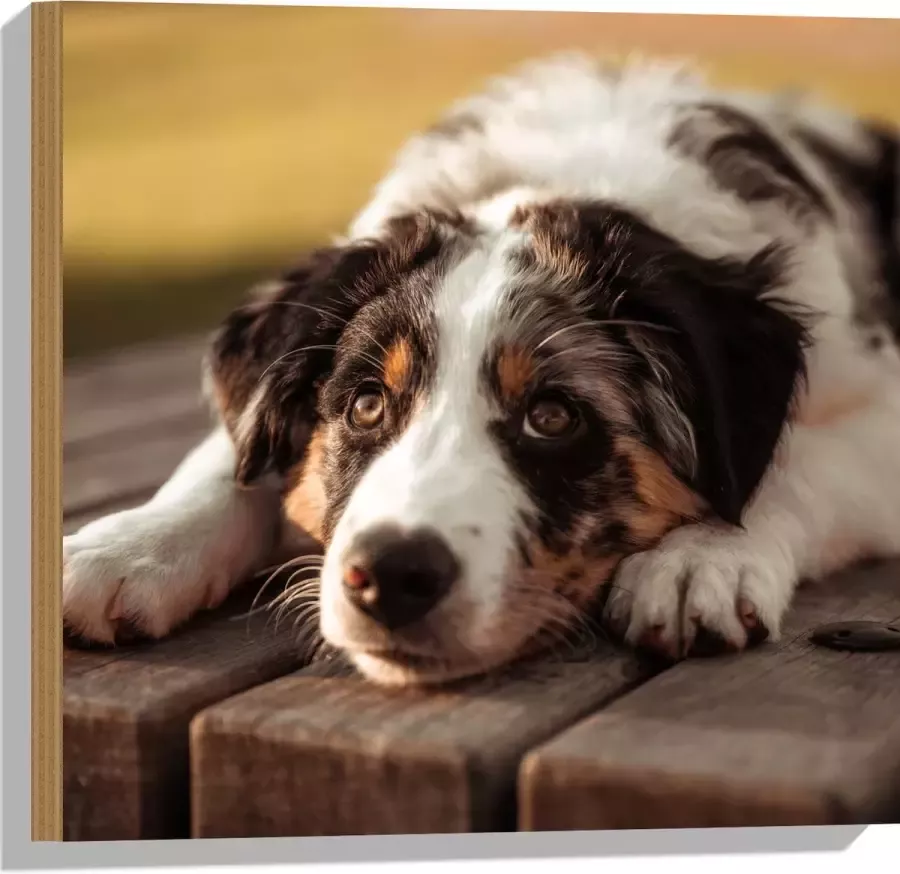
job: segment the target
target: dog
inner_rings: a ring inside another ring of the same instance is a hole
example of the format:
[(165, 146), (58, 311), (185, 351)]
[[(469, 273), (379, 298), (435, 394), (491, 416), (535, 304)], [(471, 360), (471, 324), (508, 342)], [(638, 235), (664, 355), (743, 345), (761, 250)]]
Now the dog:
[(898, 136), (887, 128), (796, 95), (720, 91), (689, 66), (636, 60), (616, 66), (574, 53), (531, 62), (451, 107), (437, 125), (410, 138), (344, 237), (314, 252), (227, 317), (211, 342), (203, 376), (219, 424), (147, 504), (92, 522), (64, 540), (63, 610), (66, 627), (90, 641), (113, 643), (124, 625), (159, 639), (279, 558), (302, 562), (303, 537), (312, 536), (324, 552), (300, 588), (317, 594), (320, 635), (371, 680), (384, 685), (431, 685), (493, 671), (542, 649), (595, 614), (618, 640), (674, 660), (777, 640), (797, 585), (861, 560), (896, 555), (900, 546), (900, 362), (897, 341), (900, 262)]

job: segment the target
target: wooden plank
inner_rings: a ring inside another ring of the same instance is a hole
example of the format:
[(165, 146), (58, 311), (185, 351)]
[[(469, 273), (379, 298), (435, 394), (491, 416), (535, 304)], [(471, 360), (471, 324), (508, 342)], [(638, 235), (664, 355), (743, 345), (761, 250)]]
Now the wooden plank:
[(648, 828), (830, 824), (900, 820), (900, 652), (847, 653), (814, 647), (807, 634), (820, 624), (847, 619), (900, 620), (900, 562), (858, 568), (802, 591), (781, 642), (741, 655), (683, 663), (546, 743), (524, 758), (520, 783), (520, 827), (524, 830)]
[(208, 406), (202, 395), (201, 361), (207, 345), (206, 338), (189, 337), (184, 339), (136, 346), (105, 357), (66, 366), (63, 391), (63, 435), (67, 456), (75, 457), (93, 451), (95, 441), (109, 440), (114, 435), (130, 435), (129, 443), (140, 438), (141, 429), (158, 425), (162, 421), (202, 415), (209, 419)]
[[(199, 618), (174, 637), (160, 643), (87, 651), (66, 649), (63, 662), (64, 830), (66, 840), (101, 840), (182, 837), (189, 835), (188, 726), (193, 715), (208, 704), (302, 666), (299, 645), (291, 628), (267, 628), (265, 613), (235, 621), (250, 605), (255, 588), (250, 585), (220, 610)], [(102, 515), (148, 499), (210, 428), (209, 414), (200, 401), (199, 363), (202, 345), (176, 342), (131, 350), (67, 370), (63, 500), (67, 533)]]
[(71, 424), (71, 416), (98, 408), (116, 409), (137, 399), (153, 395), (175, 383), (200, 388), (201, 362), (208, 338), (191, 336), (154, 343), (136, 345), (99, 357), (66, 364), (63, 390), (67, 424)]
[(138, 347), (86, 363), (67, 367), (64, 383), (65, 406), (63, 436), (63, 505), (66, 533), (77, 528), (72, 519), (85, 523), (87, 519), (146, 500), (171, 474), (183, 458), (211, 429), (211, 415), (201, 395), (200, 362), (205, 346), (204, 339), (190, 338)]
[(165, 387), (152, 394), (131, 397), (118, 403), (108, 404), (99, 399), (92, 406), (79, 408), (75, 411), (67, 407), (63, 435), (66, 455), (72, 459), (93, 452), (97, 442), (108, 442), (112, 436), (131, 442), (139, 438), (144, 429), (156, 426), (163, 420), (179, 420), (202, 417), (209, 421), (211, 417), (210, 407), (203, 400), (199, 378), (191, 382), (184, 378), (184, 386), (177, 383)]
[(653, 668), (604, 645), (592, 653), (523, 664), (504, 677), (479, 681), (441, 690), (385, 690), (357, 678), (326, 678), (297, 674), (249, 691), (204, 711), (194, 721), (191, 733), (193, 836), (202, 837), (432, 833), (509, 830), (515, 827), (515, 776), (520, 758), (530, 747), (644, 680)]
[(63, 670), (64, 816), (65, 840), (127, 840), (186, 837), (190, 834), (188, 736), (190, 719), (205, 706), (302, 666), (301, 651), (295, 631), (287, 623), (276, 629), (267, 613), (237, 619), (250, 608), (254, 587), (249, 586), (220, 609), (198, 618), (173, 637), (157, 643), (90, 651), (65, 650)]
[(140, 441), (132, 442), (112, 439), (85, 456), (64, 459), (63, 474), (63, 508), (66, 515), (87, 512), (111, 502), (134, 498), (136, 502), (140, 497), (155, 490), (168, 478), (189, 451), (201, 441), (211, 428), (208, 417), (197, 415), (182, 420), (165, 420), (145, 430)]

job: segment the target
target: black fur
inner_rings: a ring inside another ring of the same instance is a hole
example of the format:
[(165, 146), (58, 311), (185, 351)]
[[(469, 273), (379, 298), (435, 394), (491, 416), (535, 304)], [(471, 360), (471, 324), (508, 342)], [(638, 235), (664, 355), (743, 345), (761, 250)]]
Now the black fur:
[[(214, 337), (207, 362), (223, 419), (237, 441), (238, 462), (236, 477), (243, 484), (249, 484), (271, 470), (284, 473), (303, 455), (315, 425), (318, 382), (330, 371), (334, 355), (333, 348), (354, 308), (350, 292), (359, 278), (371, 269), (381, 250), (373, 245), (319, 250), (302, 265), (286, 274), (276, 293), (241, 308), (230, 315)], [(254, 418), (243, 433), (237, 432), (237, 423), (265, 375), (266, 392)]]
[[(583, 256), (587, 266), (582, 297), (584, 310), (594, 319), (648, 322), (669, 330), (646, 333), (656, 352), (673, 363), (668, 369), (676, 379), (676, 400), (687, 415), (695, 432), (699, 468), (691, 485), (723, 520), (736, 524), (771, 461), (796, 392), (805, 376), (804, 351), (807, 336), (803, 316), (773, 296), (785, 277), (786, 255), (779, 249), (767, 248), (746, 262), (728, 258), (712, 260), (695, 255), (629, 211), (599, 202), (562, 202), (555, 214), (553, 205), (544, 209), (546, 221), (555, 226), (561, 241)], [(634, 396), (639, 398), (646, 376), (637, 365), (632, 372)], [(624, 330), (618, 340), (628, 343)], [(634, 348), (635, 361), (642, 353)]]
[[(432, 216), (416, 216), (393, 221), (384, 240), (360, 242), (321, 250), (312, 254), (303, 264), (286, 274), (275, 293), (241, 308), (230, 315), (214, 337), (207, 362), (221, 416), (237, 442), (237, 481), (247, 485), (272, 470), (284, 474), (303, 457), (319, 418), (319, 390), (332, 371), (340, 339), (360, 310), (393, 289), (402, 291), (404, 279), (435, 260), (444, 247), (445, 233), (441, 222)], [(260, 384), (266, 389), (250, 425), (237, 428), (240, 418)]]
[(843, 151), (838, 146), (812, 131), (802, 129), (798, 131), (798, 137), (836, 181), (842, 192), (856, 208), (861, 209), (870, 221), (872, 250), (879, 262), (879, 277), (883, 285), (882, 313), (873, 314), (884, 319), (891, 327), (896, 337), (900, 338), (900, 143), (896, 134), (879, 125), (872, 123), (865, 125), (865, 133), (870, 139), (876, 154), (874, 161), (862, 162)]
[(731, 107), (713, 103), (704, 103), (689, 107), (683, 120), (678, 124), (670, 137), (670, 144), (685, 154), (703, 163), (721, 188), (734, 193), (746, 202), (777, 200), (796, 213), (808, 215), (832, 215), (831, 207), (821, 190), (811, 181), (785, 149), (753, 118)]

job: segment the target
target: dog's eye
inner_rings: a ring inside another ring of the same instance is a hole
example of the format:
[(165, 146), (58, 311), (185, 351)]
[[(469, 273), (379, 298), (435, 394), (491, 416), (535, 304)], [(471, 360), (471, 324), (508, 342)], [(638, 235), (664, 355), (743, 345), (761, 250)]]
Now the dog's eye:
[(527, 412), (523, 426), (523, 431), (527, 436), (540, 439), (557, 439), (568, 436), (577, 428), (579, 420), (577, 412), (565, 401), (556, 397), (541, 397), (532, 402)]
[(384, 395), (379, 389), (367, 388), (357, 394), (352, 404), (349, 417), (352, 425), (358, 429), (370, 430), (380, 425), (384, 417), (385, 406)]

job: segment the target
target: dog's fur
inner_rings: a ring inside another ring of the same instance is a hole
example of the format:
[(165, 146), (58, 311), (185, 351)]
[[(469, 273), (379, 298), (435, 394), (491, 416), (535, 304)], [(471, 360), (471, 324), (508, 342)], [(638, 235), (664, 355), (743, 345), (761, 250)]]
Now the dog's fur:
[[(900, 275), (897, 137), (869, 124), (794, 98), (716, 92), (681, 67), (636, 63), (612, 70), (579, 55), (530, 65), (452, 109), (442, 123), (409, 141), (344, 240), (318, 252), (229, 317), (212, 343), (206, 378), (222, 424), (147, 505), (94, 522), (65, 540), (64, 611), (67, 626), (91, 640), (112, 641), (122, 620), (156, 638), (220, 600), (278, 553), (291, 555), (301, 528), (326, 546), (320, 577), (321, 630), (326, 640), (347, 651), (364, 674), (382, 683), (440, 682), (507, 663), (576, 625), (595, 608), (629, 642), (682, 658), (716, 642), (737, 650), (778, 632), (798, 580), (831, 572), (858, 558), (896, 554), (900, 545), (900, 363), (895, 335)], [(449, 584), (421, 616), (399, 626), (362, 608), (347, 587), (347, 564), (366, 537), (398, 538), (422, 530), (439, 546)], [(362, 388), (383, 405), (381, 422), (364, 430), (351, 412)], [(548, 409), (571, 417), (571, 429), (549, 439), (534, 428)]]

